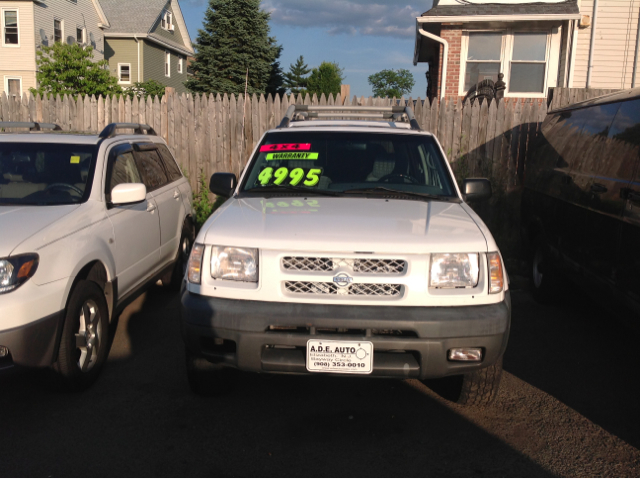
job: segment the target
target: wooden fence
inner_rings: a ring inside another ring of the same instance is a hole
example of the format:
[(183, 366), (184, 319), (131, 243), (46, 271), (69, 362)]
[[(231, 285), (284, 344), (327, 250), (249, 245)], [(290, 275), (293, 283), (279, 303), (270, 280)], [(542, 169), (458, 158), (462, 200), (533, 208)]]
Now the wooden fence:
[(553, 110), (566, 107), (566, 106), (617, 91), (619, 91), (614, 89), (596, 89), (574, 88), (550, 88), (548, 102), (549, 110)]
[[(278, 125), (291, 103), (328, 105), (343, 104), (339, 97), (274, 97), (254, 96), (245, 99), (242, 95), (197, 95), (168, 93), (161, 100), (149, 98), (145, 101), (126, 98), (65, 97), (45, 98), (38, 97), (8, 98), (4, 93), (0, 98), (0, 121), (33, 121), (58, 123), (65, 131), (98, 132), (111, 122), (148, 123), (164, 138), (181, 166), (188, 174), (194, 190), (202, 173), (207, 178), (216, 171), (241, 172), (251, 152), (265, 131)], [(436, 134), (459, 180), (471, 176), (490, 177), (494, 187), (494, 198), (490, 204), (477, 208), (503, 246), (517, 240), (519, 202), (512, 196), (522, 181), (529, 143), (536, 137), (547, 110), (545, 103), (495, 102), (464, 106), (459, 99), (437, 101), (353, 97), (351, 105), (374, 106), (396, 104), (414, 106), (415, 115), (422, 128)]]

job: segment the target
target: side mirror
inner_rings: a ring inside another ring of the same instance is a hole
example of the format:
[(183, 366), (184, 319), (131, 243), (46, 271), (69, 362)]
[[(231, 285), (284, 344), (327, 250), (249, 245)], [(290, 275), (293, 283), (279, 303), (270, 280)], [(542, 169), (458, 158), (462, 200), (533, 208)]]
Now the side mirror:
[(114, 205), (122, 205), (143, 202), (146, 198), (146, 188), (144, 184), (140, 183), (123, 183), (114, 187), (111, 193), (111, 203)]
[(465, 201), (477, 201), (489, 199), (492, 195), (492, 189), (490, 181), (484, 178), (469, 178), (463, 181), (463, 193)]
[(210, 180), (209, 188), (212, 193), (216, 195), (229, 198), (237, 186), (237, 179), (234, 173), (214, 173)]

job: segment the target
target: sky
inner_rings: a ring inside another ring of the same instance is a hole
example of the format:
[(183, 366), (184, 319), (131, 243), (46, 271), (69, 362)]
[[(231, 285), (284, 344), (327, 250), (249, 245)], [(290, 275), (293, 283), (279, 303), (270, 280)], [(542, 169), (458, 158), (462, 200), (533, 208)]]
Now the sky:
[[(409, 96), (425, 98), (427, 64), (412, 65), (415, 40), (415, 19), (431, 7), (431, 0), (414, 0), (410, 3), (400, 0), (262, 0), (262, 8), (271, 14), (271, 34), (283, 48), (280, 60), (283, 71), (287, 72), (301, 54), (309, 67), (316, 67), (323, 61), (337, 62), (344, 71), (345, 78), (344, 83), (350, 85), (351, 96), (372, 96), (372, 90), (367, 80), (368, 76), (385, 69), (407, 69), (414, 75), (415, 85)], [(179, 0), (192, 41), (196, 41), (208, 4), (208, 0)]]

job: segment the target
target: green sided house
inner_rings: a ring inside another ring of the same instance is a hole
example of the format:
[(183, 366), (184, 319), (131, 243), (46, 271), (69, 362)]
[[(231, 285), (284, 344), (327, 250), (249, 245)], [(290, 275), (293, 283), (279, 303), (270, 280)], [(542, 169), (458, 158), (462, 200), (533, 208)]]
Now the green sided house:
[(193, 56), (194, 52), (178, 0), (100, 0), (101, 5), (112, 26), (104, 32), (105, 41), (104, 56), (109, 62), (109, 67), (113, 75), (117, 77), (120, 85), (125, 88), (139, 82), (154, 80), (168, 87), (173, 87), (178, 93), (187, 92), (184, 83), (187, 79), (187, 57)]

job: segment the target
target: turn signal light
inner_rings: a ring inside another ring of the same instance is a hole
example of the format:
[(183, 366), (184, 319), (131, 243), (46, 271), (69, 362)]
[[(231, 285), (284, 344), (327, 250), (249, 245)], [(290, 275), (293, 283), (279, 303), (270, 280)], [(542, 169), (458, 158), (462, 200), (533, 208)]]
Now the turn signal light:
[(482, 361), (482, 348), (455, 348), (448, 351), (448, 359), (451, 361), (457, 361), (478, 362)]
[(495, 253), (488, 253), (489, 274), (490, 278), (489, 289), (489, 294), (494, 294), (502, 292), (504, 288), (504, 274), (502, 262), (499, 253), (495, 252)]

